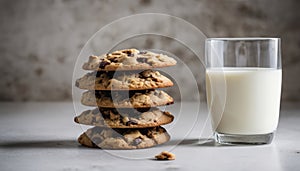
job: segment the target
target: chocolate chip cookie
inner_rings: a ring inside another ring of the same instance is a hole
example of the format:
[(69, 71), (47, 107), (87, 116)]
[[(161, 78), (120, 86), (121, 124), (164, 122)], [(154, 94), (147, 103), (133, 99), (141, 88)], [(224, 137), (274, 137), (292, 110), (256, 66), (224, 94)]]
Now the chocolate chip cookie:
[(160, 106), (173, 104), (173, 98), (163, 91), (154, 89), (173, 86), (173, 82), (159, 72), (150, 69), (176, 65), (177, 61), (166, 55), (156, 53), (149, 51), (140, 51), (136, 49), (123, 49), (99, 56), (90, 56), (87, 62), (82, 65), (83, 70), (91, 70), (92, 72), (88, 73), (81, 78), (77, 79), (75, 84), (78, 88), (86, 90), (83, 94), (81, 100), (82, 104), (88, 106), (98, 106), (94, 109), (85, 111), (73, 119), (76, 123), (95, 126), (85, 132), (78, 138), (78, 142), (84, 146), (91, 147), (97, 147), (105, 149), (135, 149), (152, 147), (169, 141), (170, 137), (164, 128), (159, 126), (173, 122), (174, 117), (170, 112), (162, 111), (154, 106)]
[(81, 101), (82, 104), (88, 106), (96, 106), (106, 108), (146, 108), (165, 105), (173, 104), (173, 98), (163, 91), (157, 90), (142, 90), (138, 91), (87, 91), (83, 93)]
[(140, 128), (155, 127), (161, 125), (167, 124), (173, 121), (174, 117), (171, 113), (166, 111), (162, 111), (157, 108), (135, 109), (125, 109), (105, 108), (95, 109), (82, 112), (80, 115), (75, 117), (74, 120), (77, 123), (102, 127), (119, 128)]
[(170, 138), (169, 134), (168, 134), (164, 128), (160, 127), (156, 127), (140, 129), (116, 129), (101, 127), (95, 127), (90, 129), (89, 129), (78, 138), (78, 142), (84, 146), (91, 147), (98, 147), (104, 149), (135, 149), (153, 147), (153, 146), (167, 142)]
[(85, 75), (81, 78), (76, 80), (76, 86), (81, 89), (94, 90), (141, 90), (159, 88), (173, 86), (173, 82), (166, 77), (160, 74), (160, 72), (151, 70), (146, 70), (144, 71), (136, 71), (118, 72), (114, 72), (96, 71)]
[(148, 51), (140, 51), (136, 49), (125, 49), (123, 50), (119, 50), (108, 54), (104, 54), (100, 56), (90, 56), (88, 62), (83, 64), (83, 69), (88, 70), (109, 71), (113, 71), (117, 70), (121, 71), (126, 70), (140, 70), (163, 67), (171, 66), (176, 65), (177, 61), (170, 57), (166, 55), (155, 53)]

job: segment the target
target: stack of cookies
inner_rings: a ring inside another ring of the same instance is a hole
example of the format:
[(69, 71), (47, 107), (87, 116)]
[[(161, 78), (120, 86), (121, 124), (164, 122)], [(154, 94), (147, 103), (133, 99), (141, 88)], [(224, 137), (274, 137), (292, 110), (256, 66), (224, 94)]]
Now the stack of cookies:
[(83, 93), (81, 101), (83, 105), (96, 107), (94, 109), (85, 111), (74, 119), (76, 123), (94, 126), (93, 128), (89, 129), (78, 138), (79, 143), (88, 147), (99, 147), (105, 149), (133, 149), (150, 147), (167, 142), (171, 138), (167, 132), (161, 125), (167, 124), (172, 122), (174, 117), (170, 112), (160, 110), (156, 107), (173, 104), (173, 98), (165, 92), (161, 90), (156, 89), (173, 86), (173, 82), (159, 72), (151, 69), (156, 68), (176, 65), (176, 61), (168, 56), (147, 51), (141, 51), (134, 49), (126, 49), (99, 56), (90, 56), (88, 62), (83, 65), (83, 70), (93, 70), (77, 80), (76, 81), (76, 86), (81, 89), (88, 90)]

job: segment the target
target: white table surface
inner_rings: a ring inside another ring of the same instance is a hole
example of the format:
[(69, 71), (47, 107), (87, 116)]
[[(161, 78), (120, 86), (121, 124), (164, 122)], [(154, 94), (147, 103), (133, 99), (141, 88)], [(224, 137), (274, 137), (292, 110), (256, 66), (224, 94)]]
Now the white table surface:
[[(82, 128), (73, 122), (74, 112), (72, 103), (64, 102), (61, 103), (0, 103), (0, 170), (67, 170), (108, 170), (112, 171), (119, 170), (136, 170), (214, 170), (279, 170), (300, 170), (300, 105), (287, 105), (282, 108), (279, 126), (276, 136), (272, 144), (268, 145), (254, 146), (220, 146), (212, 142), (201, 144), (193, 141), (198, 138), (199, 126), (196, 125), (194, 129), (183, 143), (170, 150), (176, 155), (176, 160), (172, 161), (156, 161), (151, 158), (135, 159), (131, 159), (115, 156), (104, 150), (81, 147), (76, 141), (77, 137), (81, 134)], [(170, 149), (169, 145), (163, 145), (153, 149), (160, 150)], [(118, 151), (123, 155), (129, 154), (129, 150), (125, 151)], [(181, 131), (183, 128), (174, 128), (172, 132)], [(185, 117), (189, 118), (189, 111), (185, 111), (186, 115)], [(187, 105), (194, 106), (193, 102)], [(177, 136), (171, 134), (172, 137)]]

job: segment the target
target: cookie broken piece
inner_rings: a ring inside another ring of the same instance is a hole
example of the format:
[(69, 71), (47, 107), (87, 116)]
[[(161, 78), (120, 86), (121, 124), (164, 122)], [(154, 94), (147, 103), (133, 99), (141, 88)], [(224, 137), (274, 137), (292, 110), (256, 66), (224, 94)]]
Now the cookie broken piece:
[(114, 71), (118, 70), (122, 71), (127, 70), (133, 70), (157, 68), (171, 66), (176, 65), (177, 61), (170, 57), (166, 55), (155, 53), (148, 51), (140, 51), (136, 49), (125, 49), (123, 50), (119, 50), (108, 54), (104, 54), (100, 56), (93, 56), (95, 55), (90, 56), (88, 62), (84, 63), (83, 67), (82, 68), (86, 70), (109, 71)]
[(78, 142), (84, 146), (96, 148), (109, 149), (132, 149), (147, 148), (155, 146), (169, 141), (170, 137), (164, 128), (160, 127), (156, 127), (140, 129), (116, 129), (100, 127), (96, 127), (89, 129), (78, 138)]
[(175, 154), (172, 153), (167, 151), (164, 151), (154, 157), (158, 160), (175, 160), (175, 156), (176, 158)]
[(95, 109), (82, 112), (80, 115), (75, 117), (74, 120), (77, 123), (81, 124), (97, 126), (101, 127), (120, 128), (142, 128), (153, 127), (170, 123), (173, 121), (174, 117), (171, 113), (166, 111), (162, 111), (157, 108), (155, 108), (143, 111), (139, 111), (136, 109), (125, 109), (105, 108)]
[(96, 106), (106, 108), (146, 108), (165, 105), (173, 104), (174, 101), (173, 98), (163, 91), (157, 90), (142, 90), (138, 91), (88, 91), (84, 92), (81, 99), (81, 103), (84, 105), (89, 106)]
[(76, 86), (81, 89), (92, 90), (141, 90), (159, 88), (168, 87), (173, 86), (173, 82), (166, 77), (160, 74), (160, 72), (151, 70), (146, 70), (144, 71), (137, 71), (117, 72), (113, 72), (97, 71), (90, 73), (88, 73), (81, 78), (76, 80)]

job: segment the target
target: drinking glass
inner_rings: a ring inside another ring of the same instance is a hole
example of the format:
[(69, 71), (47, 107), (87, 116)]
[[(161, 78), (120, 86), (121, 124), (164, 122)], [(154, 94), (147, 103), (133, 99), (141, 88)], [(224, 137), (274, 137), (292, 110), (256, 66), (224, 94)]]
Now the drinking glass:
[(282, 78), (281, 61), (280, 38), (210, 38), (206, 40), (205, 50), (206, 66), (206, 83), (207, 101), (213, 129), (216, 142), (223, 144), (268, 144), (272, 142), (273, 136), (277, 128), (280, 108), (281, 86)]

